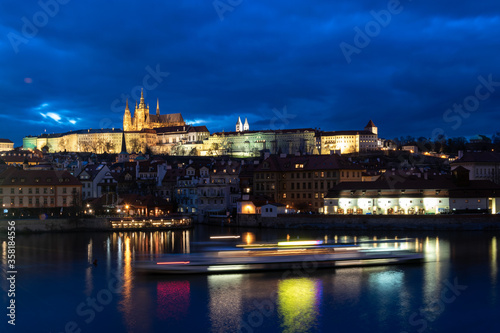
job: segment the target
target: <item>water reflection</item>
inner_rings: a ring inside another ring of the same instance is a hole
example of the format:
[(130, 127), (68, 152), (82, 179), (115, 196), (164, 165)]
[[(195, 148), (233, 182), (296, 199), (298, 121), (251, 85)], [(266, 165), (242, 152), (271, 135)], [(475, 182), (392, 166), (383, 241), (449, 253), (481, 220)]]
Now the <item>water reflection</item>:
[(230, 275), (212, 275), (207, 277), (209, 292), (209, 314), (212, 328), (212, 332), (237, 332), (240, 327), (240, 322), (242, 315), (242, 299), (243, 295), (242, 284), (242, 274), (232, 274)]
[(490, 247), (490, 259), (491, 279), (492, 285), (496, 285), (497, 284), (498, 272), (498, 267), (497, 256), (498, 252), (497, 245), (497, 239), (494, 235), (491, 240)]
[(157, 283), (157, 314), (160, 319), (165, 320), (171, 318), (177, 320), (184, 319), (188, 314), (190, 299), (190, 281), (169, 281), (167, 282), (161, 281)]
[(322, 290), (322, 281), (318, 279), (302, 278), (281, 280), (278, 286), (278, 310), (282, 324), (283, 332), (308, 332), (317, 329), (317, 326), (320, 313), (320, 305)]
[(92, 256), (93, 258), (93, 247), (92, 238), (90, 238), (89, 242), (87, 245), (87, 259), (88, 267), (86, 268), (85, 277), (85, 284), (86, 282), (85, 294), (89, 297), (92, 293), (94, 288), (93, 283), (93, 270), (91, 265), (90, 265), (93, 261)]

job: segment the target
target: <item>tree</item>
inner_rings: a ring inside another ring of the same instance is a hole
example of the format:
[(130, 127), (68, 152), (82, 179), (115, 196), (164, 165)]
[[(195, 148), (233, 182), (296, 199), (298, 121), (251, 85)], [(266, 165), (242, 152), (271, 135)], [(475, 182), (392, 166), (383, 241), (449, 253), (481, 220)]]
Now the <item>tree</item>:
[(110, 153), (110, 152), (114, 152), (115, 148), (115, 146), (110, 140), (106, 140), (104, 143), (104, 148), (105, 152)]
[(130, 144), (131, 150), (132, 152), (136, 152), (140, 151), (140, 144), (138, 139), (136, 138), (134, 138), (130, 140)]
[(68, 143), (66, 138), (64, 137), (62, 137), (59, 141), (59, 151), (64, 151), (68, 148), (67, 145)]

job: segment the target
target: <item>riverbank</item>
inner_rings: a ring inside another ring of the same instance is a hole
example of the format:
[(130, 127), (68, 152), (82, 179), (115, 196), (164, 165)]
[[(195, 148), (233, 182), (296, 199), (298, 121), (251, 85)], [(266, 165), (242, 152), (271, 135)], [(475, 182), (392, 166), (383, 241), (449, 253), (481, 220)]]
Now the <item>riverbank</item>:
[(341, 229), (364, 230), (500, 230), (500, 215), (475, 214), (467, 215), (312, 215), (290, 214), (280, 215), (274, 218), (270, 217), (262, 217), (259, 215), (250, 215), (246, 214), (238, 216), (236, 225), (247, 227), (280, 228), (305, 229)]
[(162, 227), (150, 226), (139, 226), (137, 222), (134, 225), (130, 222), (128, 226), (115, 226), (114, 228), (109, 218), (82, 218), (78, 219), (74, 218), (64, 218), (50, 219), (51, 218), (43, 220), (37, 219), (22, 219), (0, 220), (0, 233), (7, 233), (8, 221), (15, 221), (15, 227), (16, 233), (30, 233), (53, 232), (95, 231), (144, 231), (178, 229), (184, 229), (192, 227), (192, 224), (161, 226)]

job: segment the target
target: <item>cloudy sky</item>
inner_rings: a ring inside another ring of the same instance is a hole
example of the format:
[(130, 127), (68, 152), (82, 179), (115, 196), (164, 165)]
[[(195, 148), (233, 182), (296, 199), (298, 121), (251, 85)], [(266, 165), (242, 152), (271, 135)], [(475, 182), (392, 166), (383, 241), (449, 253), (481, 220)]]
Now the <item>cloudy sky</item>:
[(0, 138), (8, 138), (21, 145), (23, 136), (90, 128), (121, 128), (126, 97), (134, 104), (142, 86), (153, 113), (159, 97), (161, 113), (180, 112), (189, 123), (206, 125), (211, 132), (233, 129), (238, 116), (248, 117), (251, 129), (301, 128), (308, 127), (329, 130), (362, 129), (371, 118), (378, 127), (380, 136), (390, 138), (408, 135), (430, 137), (439, 133), (451, 137), (500, 132), (500, 2), (493, 0), (478, 1), (392, 0), (335, 1), (203, 0), (194, 1), (60, 0), (23, 1), (1, 0), (0, 6)]

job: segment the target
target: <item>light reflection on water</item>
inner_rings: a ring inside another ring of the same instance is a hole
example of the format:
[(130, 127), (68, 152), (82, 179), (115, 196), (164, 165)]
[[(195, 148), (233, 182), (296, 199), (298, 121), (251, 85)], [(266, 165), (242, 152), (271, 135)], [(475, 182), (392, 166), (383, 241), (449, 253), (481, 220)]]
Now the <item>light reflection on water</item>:
[(320, 314), (320, 304), (322, 296), (322, 281), (317, 279), (307, 278), (291, 278), (279, 281), (278, 290), (278, 309), (282, 327), (284, 332), (292, 333), (293, 332), (309, 332), (315, 329), (318, 323), (318, 318)]
[[(25, 305), (29, 311), (41, 311), (41, 331), (62, 331), (67, 321), (74, 320), (84, 328), (83, 332), (95, 331), (74, 313), (76, 306), (88, 297), (95, 297), (115, 273), (122, 278), (115, 299), (95, 318), (98, 328), (111, 321), (118, 331), (139, 332), (166, 330), (173, 331), (204, 331), (221, 332), (252, 331), (256, 332), (279, 331), (293, 332), (304, 331), (324, 331), (332, 327), (357, 331), (380, 331), (390, 326), (395, 331), (417, 331), (419, 327), (413, 327), (408, 318), (414, 313), (418, 313), (434, 331), (445, 331), (452, 321), (461, 319), (461, 313), (450, 315), (450, 306), (443, 310), (435, 304), (445, 287), (444, 280), (452, 281), (458, 276), (459, 283), (469, 286), (452, 306), (471, 311), (471, 305), (481, 301), (474, 298), (484, 294), (488, 305), (494, 309), (500, 307), (498, 293), (498, 235), (478, 235), (471, 238), (460, 234), (451, 237), (445, 233), (434, 235), (417, 234), (413, 239), (394, 245), (402, 249), (415, 247), (426, 254), (426, 262), (421, 265), (344, 268), (335, 270), (301, 271), (286, 275), (281, 272), (250, 274), (168, 277), (161, 276), (147, 277), (134, 274), (134, 262), (155, 259), (165, 254), (198, 252), (199, 248), (191, 241), (204, 242), (209, 240), (210, 232), (194, 235), (192, 231), (120, 232), (77, 235), (65, 234), (19, 236), (18, 260), (24, 264), (23, 272), (30, 295), (25, 296)], [(286, 239), (287, 234), (292, 239), (329, 239), (338, 242), (359, 242), (394, 238), (384, 234), (349, 234), (317, 231), (304, 235), (299, 231), (253, 231), (243, 230), (235, 233), (242, 236), (241, 241), (257, 242)], [(45, 282), (44, 289), (56, 291), (70, 280), (81, 291), (69, 292), (65, 301), (44, 314), (45, 308), (31, 308), (27, 300), (33, 298), (50, 299), (48, 292), (30, 287), (39, 277)], [(54, 327), (43, 321), (53, 317), (53, 311), (63, 312), (63, 307), (69, 308)], [(251, 317), (259, 309), (258, 304), (271, 304), (260, 317)], [(7, 246), (2, 241), (2, 267), (6, 268)], [(94, 259), (98, 259), (98, 267), (89, 265)], [(399, 239), (411, 237), (404, 233), (397, 235)], [(473, 275), (468, 270), (474, 265)], [(1, 286), (6, 286), (4, 277)], [(482, 280), (476, 284), (475, 278)]]

